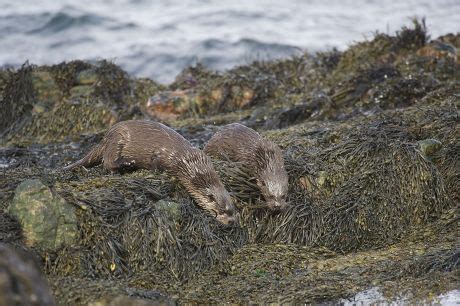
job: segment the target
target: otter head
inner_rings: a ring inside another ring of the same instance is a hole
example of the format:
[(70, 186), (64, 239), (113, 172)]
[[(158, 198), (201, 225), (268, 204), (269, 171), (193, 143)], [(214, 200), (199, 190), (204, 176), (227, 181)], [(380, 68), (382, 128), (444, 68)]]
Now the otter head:
[(222, 184), (221, 186), (215, 185), (205, 190), (204, 197), (202, 197), (202, 201), (204, 208), (214, 215), (218, 221), (225, 225), (234, 225), (237, 221), (237, 214), (231, 198), (229, 194)]
[(211, 162), (210, 158), (201, 151), (193, 148), (193, 151), (189, 153), (176, 165), (179, 169), (178, 177), (200, 207), (216, 217), (218, 221), (225, 225), (232, 225), (237, 223), (238, 218), (235, 207), (229, 194), (223, 185)]
[(256, 174), (257, 184), (267, 204), (268, 208), (274, 211), (279, 211), (287, 207), (286, 197), (288, 190), (288, 176), (284, 166), (284, 161), (281, 150), (273, 143), (268, 141), (263, 141), (258, 146), (254, 152), (255, 154), (257, 168), (255, 172)]

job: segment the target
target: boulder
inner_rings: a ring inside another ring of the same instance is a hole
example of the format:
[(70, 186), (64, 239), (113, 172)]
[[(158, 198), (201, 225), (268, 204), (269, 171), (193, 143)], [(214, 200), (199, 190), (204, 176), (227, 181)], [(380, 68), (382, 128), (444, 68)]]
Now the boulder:
[(56, 249), (73, 243), (78, 235), (77, 226), (77, 222), (74, 207), (66, 203), (64, 199), (52, 193), (51, 190), (38, 179), (30, 179), (22, 182), (16, 189), (14, 198), (8, 209), (8, 213), (16, 218), (21, 225), (26, 245), (30, 247), (35, 247), (48, 250)]
[(37, 266), (34, 258), (30, 255), (23, 251), (17, 250), (5, 244), (0, 243), (0, 305), (43, 305), (41, 306), (56, 305), (48, 285)]

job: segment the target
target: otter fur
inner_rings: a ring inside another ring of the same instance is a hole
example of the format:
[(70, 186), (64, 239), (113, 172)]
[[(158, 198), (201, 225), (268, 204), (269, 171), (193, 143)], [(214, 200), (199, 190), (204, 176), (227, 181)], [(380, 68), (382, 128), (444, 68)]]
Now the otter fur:
[(234, 123), (225, 126), (218, 131), (213, 136), (207, 143), (204, 149), (205, 154), (218, 158), (225, 158), (235, 162), (240, 162), (250, 175), (256, 178), (257, 184), (270, 209), (276, 211), (284, 209), (287, 206), (285, 198), (288, 190), (288, 176), (284, 166), (284, 161), (282, 153), (279, 147), (272, 142), (261, 137), (256, 131), (238, 123)]
[(157, 169), (164, 170), (176, 177), (196, 201), (199, 206), (213, 215), (222, 223), (229, 225), (236, 221), (235, 209), (230, 196), (223, 185), (209, 158), (200, 150), (195, 148), (182, 136), (172, 129), (160, 123), (143, 120), (130, 120), (117, 123), (108, 130), (100, 143), (93, 148), (88, 154), (81, 159), (63, 168), (66, 171), (80, 166), (91, 167), (102, 163), (104, 168), (113, 172), (138, 169)]

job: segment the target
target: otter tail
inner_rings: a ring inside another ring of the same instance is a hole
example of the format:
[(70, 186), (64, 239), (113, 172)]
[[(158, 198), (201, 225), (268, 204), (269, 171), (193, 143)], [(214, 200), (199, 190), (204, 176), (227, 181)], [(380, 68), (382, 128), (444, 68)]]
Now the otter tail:
[(70, 170), (80, 166), (91, 167), (101, 163), (102, 161), (102, 154), (104, 149), (104, 145), (102, 144), (98, 144), (85, 156), (81, 159), (73, 163), (62, 168), (64, 170)]

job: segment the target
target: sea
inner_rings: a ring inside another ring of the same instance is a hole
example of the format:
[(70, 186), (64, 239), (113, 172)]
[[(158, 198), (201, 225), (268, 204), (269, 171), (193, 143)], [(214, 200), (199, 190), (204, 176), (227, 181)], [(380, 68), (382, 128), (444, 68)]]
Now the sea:
[(393, 34), (403, 26), (411, 26), (413, 18), (424, 18), (432, 39), (444, 34), (460, 32), (460, 0), (303, 0), (285, 0), (281, 1), (261, 0), (78, 0), (0, 0), (0, 67), (16, 67), (27, 61), (34, 64), (53, 64), (76, 59), (93, 60), (108, 59), (119, 65), (133, 76), (152, 78), (161, 83), (170, 83), (184, 67), (201, 63), (210, 68), (221, 71), (257, 60), (284, 58), (305, 52), (325, 51), (334, 48), (343, 50), (353, 43), (372, 38), (377, 32)]

